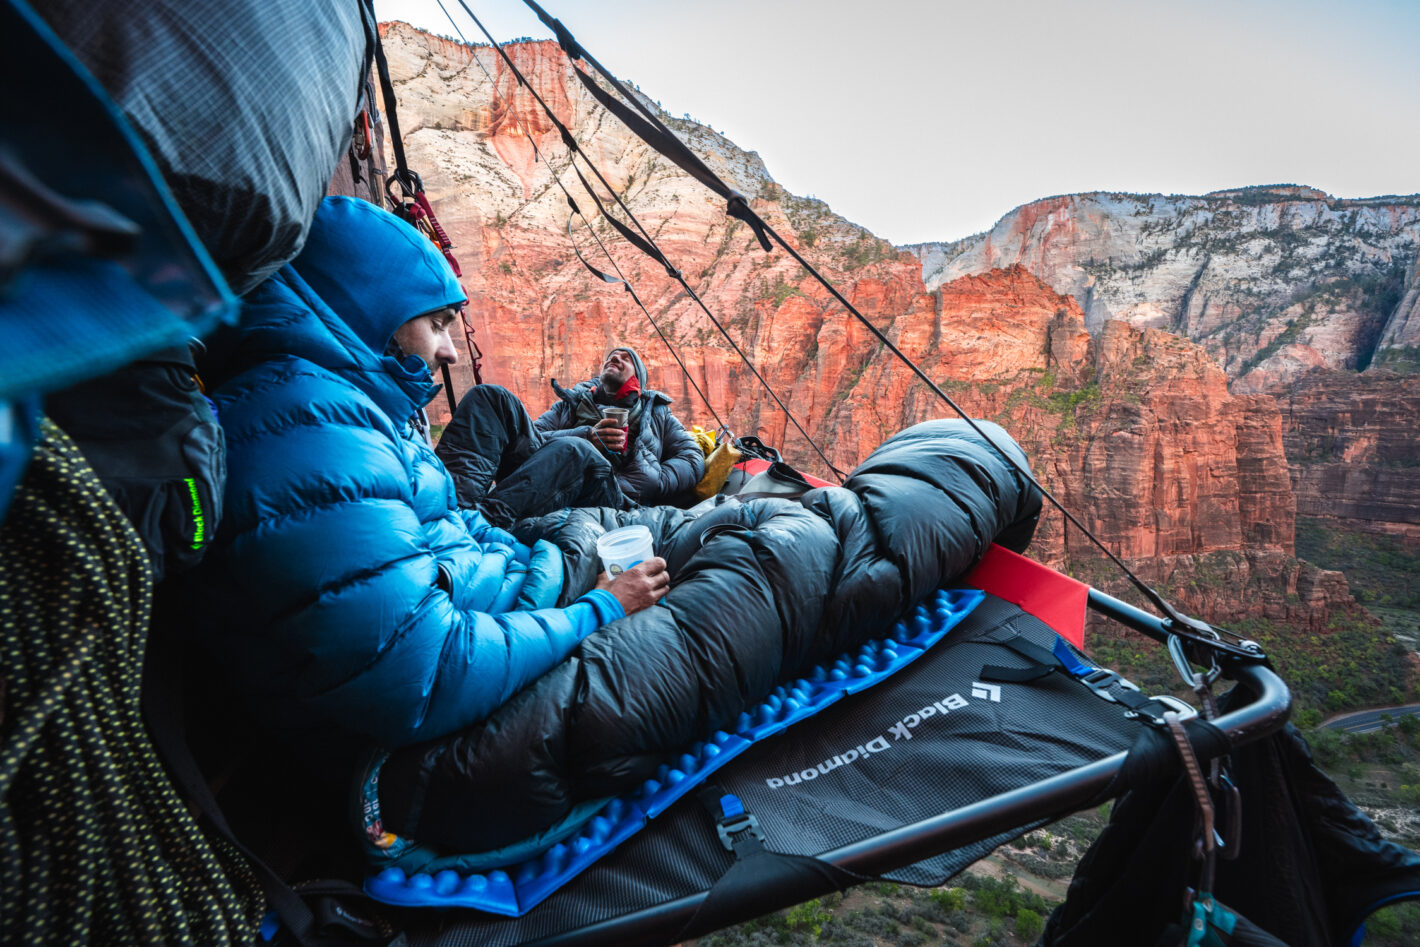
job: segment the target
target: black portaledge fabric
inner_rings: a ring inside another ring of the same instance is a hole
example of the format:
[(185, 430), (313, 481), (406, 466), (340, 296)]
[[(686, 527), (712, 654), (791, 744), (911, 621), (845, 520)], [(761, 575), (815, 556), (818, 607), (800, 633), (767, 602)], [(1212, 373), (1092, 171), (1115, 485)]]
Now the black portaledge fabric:
[[(757, 818), (768, 850), (782, 856), (811, 858), (1057, 775), (1128, 749), (1147, 727), (1079, 683), (1059, 674), (1028, 683), (1001, 684), (994, 700), (986, 688), (973, 687), (982, 664), (1026, 664), (1026, 660), (1002, 644), (1021, 638), (1044, 647), (1055, 641), (1053, 631), (1016, 607), (989, 595), (938, 644), (888, 680), (827, 707), (818, 714), (753, 747), (714, 774), (713, 781)], [(561, 935), (584, 936), (590, 924), (626, 925), (599, 932), (600, 943), (627, 943), (642, 911), (716, 887), (736, 863), (721, 843), (706, 808), (692, 793), (521, 918), (501, 918), (473, 912), (411, 912), (406, 921), (411, 943), (425, 947), (499, 947)], [(765, 879), (754, 905), (740, 905), (723, 896), (688, 920), (658, 932), (664, 944), (816, 896), (845, 882), (814, 869), (789, 886)], [(965, 834), (954, 848), (885, 874), (889, 881), (936, 886), (1012, 838), (1066, 813), (1042, 809), (1034, 820), (984, 839)], [(821, 765), (828, 771), (789, 786), (783, 778)], [(848, 748), (872, 746), (868, 755), (838, 766)]]
[[(1384, 840), (1369, 819), (1315, 766), (1301, 734), (1289, 725), (1283, 732), (1232, 752), (1233, 774), (1242, 796), (1243, 825), (1239, 859), (1219, 861), (1214, 894), (1220, 902), (1291, 947), (1326, 947), (1347, 942), (1371, 906), (1386, 898), (1420, 891), (1420, 855)], [(1125, 930), (1146, 944), (1179, 920), (1184, 886), (1195, 883), (1196, 864), (1190, 858), (1195, 815), (1192, 794), (1182, 780), (1140, 780), (1117, 802), (1108, 826), (1080, 862), (1066, 901), (1049, 919), (1043, 943), (1055, 947), (1107, 943)]]
[(245, 294), (300, 251), (318, 204), (350, 139), (362, 85), (371, 65), (375, 23), (368, 3), (357, 0), (281, 3), (258, 0), (45, 0), (34, 7), (119, 104), (146, 144), (176, 200), (236, 294)]
[(712, 887), (706, 899), (676, 937), (678, 941), (700, 936), (725, 926), (737, 918), (754, 917), (773, 912), (786, 904), (799, 903), (870, 880), (811, 857), (779, 854), (761, 850), (736, 861)]

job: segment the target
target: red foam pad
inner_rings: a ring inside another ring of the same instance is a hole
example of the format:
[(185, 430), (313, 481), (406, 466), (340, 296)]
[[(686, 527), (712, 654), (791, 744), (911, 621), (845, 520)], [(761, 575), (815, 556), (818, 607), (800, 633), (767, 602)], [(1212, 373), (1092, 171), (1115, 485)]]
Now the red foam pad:
[(993, 544), (979, 563), (965, 578), (966, 583), (1014, 604), (1045, 623), (1078, 648), (1084, 648), (1084, 623), (1089, 591), (1089, 586), (1027, 558)]

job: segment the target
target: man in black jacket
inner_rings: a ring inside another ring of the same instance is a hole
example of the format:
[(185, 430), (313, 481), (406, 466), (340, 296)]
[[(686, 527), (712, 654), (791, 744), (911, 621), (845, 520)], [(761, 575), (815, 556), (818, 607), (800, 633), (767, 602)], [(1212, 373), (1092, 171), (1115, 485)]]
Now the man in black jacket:
[[(704, 452), (669, 410), (670, 397), (648, 388), (646, 368), (634, 348), (623, 346), (612, 349), (605, 358), (599, 375), (568, 390), (551, 383), (561, 399), (533, 423), (533, 429), (550, 442), (569, 438), (586, 439), (597, 445), (610, 460), (622, 493), (631, 501), (646, 506), (677, 503), (704, 476)], [(623, 420), (605, 416), (607, 408), (622, 408), (626, 413)]]

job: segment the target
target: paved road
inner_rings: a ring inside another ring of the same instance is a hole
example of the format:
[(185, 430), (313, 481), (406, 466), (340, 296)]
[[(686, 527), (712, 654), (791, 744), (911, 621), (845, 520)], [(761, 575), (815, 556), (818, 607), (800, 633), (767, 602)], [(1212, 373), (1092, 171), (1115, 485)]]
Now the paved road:
[(1379, 719), (1383, 715), (1388, 715), (1396, 720), (1405, 715), (1420, 716), (1420, 703), (1403, 706), (1364, 711), (1342, 716), (1323, 724), (1323, 728), (1352, 733), (1372, 732), (1386, 725)]

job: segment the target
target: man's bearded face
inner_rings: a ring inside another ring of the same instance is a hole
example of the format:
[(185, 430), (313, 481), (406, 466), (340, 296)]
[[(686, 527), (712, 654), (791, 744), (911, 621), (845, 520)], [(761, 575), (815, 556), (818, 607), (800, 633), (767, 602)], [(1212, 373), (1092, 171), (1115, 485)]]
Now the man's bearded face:
[(634, 375), (635, 367), (630, 355), (626, 350), (616, 349), (609, 354), (602, 365), (600, 379), (603, 385), (612, 390), (618, 389), (623, 385)]

